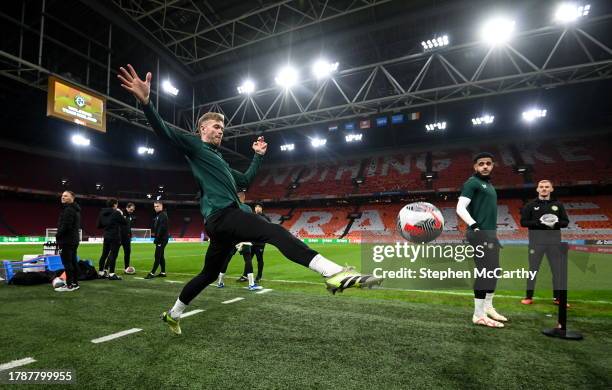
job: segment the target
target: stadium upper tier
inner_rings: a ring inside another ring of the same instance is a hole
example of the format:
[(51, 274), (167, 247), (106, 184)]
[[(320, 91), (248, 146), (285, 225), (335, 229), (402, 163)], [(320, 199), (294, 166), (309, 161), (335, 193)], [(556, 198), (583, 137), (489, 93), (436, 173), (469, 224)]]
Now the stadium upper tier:
[[(612, 176), (608, 140), (603, 136), (529, 142), (519, 142), (494, 145), (438, 147), (432, 150), (400, 150), (357, 158), (331, 161), (309, 162), (293, 165), (279, 165), (265, 164), (249, 190), (248, 198), (254, 200), (269, 200), (352, 196), (399, 191), (409, 192), (430, 190), (457, 191), (472, 171), (472, 156), (478, 151), (491, 151), (496, 157), (496, 165), (493, 175), (493, 181), (497, 188), (515, 188), (524, 186), (526, 177), (516, 170), (521, 167), (527, 169), (526, 174), (536, 181), (542, 178), (552, 179), (556, 185), (592, 184), (609, 181)], [(124, 165), (79, 161), (68, 156), (44, 155), (2, 148), (3, 163), (0, 168), (0, 186), (51, 191), (61, 191), (63, 179), (69, 181), (66, 187), (80, 194), (96, 194), (121, 198), (140, 197), (148, 193), (157, 193), (159, 185), (163, 185), (166, 199), (195, 199), (196, 186), (186, 163), (183, 169), (149, 169), (147, 163)], [(429, 183), (423, 176), (425, 172), (433, 172), (434, 177)], [(95, 184), (103, 184), (103, 190), (97, 192)]]

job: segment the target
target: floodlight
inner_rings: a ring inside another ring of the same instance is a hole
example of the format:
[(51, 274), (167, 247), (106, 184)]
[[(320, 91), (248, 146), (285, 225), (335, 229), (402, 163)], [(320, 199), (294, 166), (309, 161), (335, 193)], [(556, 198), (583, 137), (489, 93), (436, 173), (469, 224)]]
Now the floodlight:
[(339, 62), (332, 63), (328, 61), (323, 59), (319, 59), (313, 64), (312, 69), (313, 75), (318, 79), (320, 79), (328, 77), (338, 69)]
[(321, 147), (325, 145), (327, 141), (327, 139), (323, 138), (316, 138), (316, 137), (311, 139), (311, 145), (315, 148)]
[(472, 119), (472, 123), (474, 126), (489, 125), (493, 123), (495, 118), (493, 115), (485, 114), (479, 117), (473, 118)]
[(295, 147), (293, 143), (289, 144), (285, 144), (280, 146), (281, 151), (293, 151)]
[(179, 92), (179, 90), (168, 80), (166, 80), (162, 82), (162, 88), (165, 92), (174, 96), (177, 96)]
[(576, 20), (581, 17), (588, 16), (590, 9), (590, 4), (582, 5), (578, 5), (574, 3), (563, 3), (558, 6), (554, 17), (555, 21), (562, 23), (567, 23), (572, 22)]
[(482, 40), (491, 45), (495, 45), (502, 44), (509, 41), (513, 33), (515, 25), (515, 21), (502, 17), (495, 17), (484, 23), (481, 30), (481, 36)]
[(237, 88), (239, 94), (250, 94), (254, 92), (255, 90), (255, 84), (252, 80), (248, 79), (247, 79), (239, 86)]
[(142, 155), (146, 154), (150, 155), (154, 154), (154, 150), (153, 148), (149, 148), (145, 146), (139, 146), (137, 150), (138, 154)]
[(428, 132), (438, 130), (442, 130), (446, 129), (447, 124), (444, 120), (443, 122), (438, 122), (434, 123), (426, 124), (426, 131)]
[(290, 88), (296, 84), (298, 80), (298, 73), (296, 69), (290, 66), (282, 67), (275, 78), (275, 82), (280, 86), (287, 89)]
[(422, 41), (421, 44), (422, 46), (425, 51), (432, 50), (432, 49), (446, 46), (449, 44), (449, 40), (448, 35), (442, 35), (444, 36), (435, 37), (432, 39), (426, 41)]
[(546, 117), (547, 111), (548, 110), (536, 108), (531, 109), (523, 112), (522, 115), (523, 120), (527, 121), (528, 122), (532, 122), (540, 118)]
[(354, 142), (358, 142), (362, 141), (363, 134), (361, 133), (357, 134), (348, 134), (345, 136), (345, 140), (347, 143)]
[(74, 134), (71, 139), (72, 143), (78, 146), (89, 146), (90, 144), (90, 139), (87, 138), (79, 134)]

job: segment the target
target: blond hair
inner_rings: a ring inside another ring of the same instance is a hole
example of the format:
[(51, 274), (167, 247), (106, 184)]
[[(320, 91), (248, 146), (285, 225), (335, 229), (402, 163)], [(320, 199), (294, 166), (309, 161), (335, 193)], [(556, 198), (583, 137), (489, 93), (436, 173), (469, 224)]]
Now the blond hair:
[(208, 112), (204, 114), (198, 119), (197, 126), (198, 124), (198, 129), (200, 129), (202, 124), (207, 121), (212, 120), (217, 121), (224, 122), (224, 115), (216, 112)]
[(543, 182), (548, 182), (551, 186), (551, 187), (553, 186), (553, 182), (551, 180), (547, 179), (543, 179), (539, 181), (538, 180), (538, 185)]

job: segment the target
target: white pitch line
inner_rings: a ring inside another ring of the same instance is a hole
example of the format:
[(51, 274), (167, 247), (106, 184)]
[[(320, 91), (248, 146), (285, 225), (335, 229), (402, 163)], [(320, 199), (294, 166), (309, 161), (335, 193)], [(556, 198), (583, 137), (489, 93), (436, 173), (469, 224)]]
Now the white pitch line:
[[(391, 290), (432, 294), (450, 295), (469, 296), (473, 296), (472, 292), (449, 291), (439, 290), (441, 291), (428, 290), (408, 289), (379, 287), (380, 290)], [(298, 284), (317, 285), (321, 286), (324, 285), (320, 282), (293, 280), (271, 279), (265, 279), (271, 282), (294, 284)], [(570, 299), (571, 302), (605, 304), (611, 305), (612, 301), (600, 300), (572, 299)], [(525, 298), (523, 296), (509, 295), (503, 295), (499, 294), (494, 297), (498, 298), (519, 299)], [(195, 276), (195, 274), (185, 273), (173, 273), (174, 275)], [(536, 296), (536, 298), (543, 299), (541, 298)]]
[(230, 300), (224, 301), (223, 300), (222, 304), (229, 304), (243, 300), (245, 299), (242, 297), (238, 297)]
[(98, 338), (91, 340), (91, 342), (96, 344), (108, 341), (125, 336), (130, 334), (135, 333), (142, 331), (142, 329), (138, 328), (134, 328), (127, 330), (116, 333)]
[(27, 358), (16, 360), (0, 365), (0, 371), (2, 371), (18, 367), (32, 363), (36, 362), (36, 360), (30, 357), (27, 357)]
[(270, 291), (272, 291), (272, 289), (266, 289), (268, 288), (261, 290), (256, 292), (256, 294), (262, 294), (266, 293)]
[(144, 280), (144, 278), (142, 277), (134, 277), (134, 279)]
[(165, 280), (166, 283), (177, 283), (181, 284), (185, 282), (180, 281), (170, 280)]
[(180, 315), (181, 319), (187, 317), (203, 312), (205, 311), (202, 309), (196, 309), (182, 314)]

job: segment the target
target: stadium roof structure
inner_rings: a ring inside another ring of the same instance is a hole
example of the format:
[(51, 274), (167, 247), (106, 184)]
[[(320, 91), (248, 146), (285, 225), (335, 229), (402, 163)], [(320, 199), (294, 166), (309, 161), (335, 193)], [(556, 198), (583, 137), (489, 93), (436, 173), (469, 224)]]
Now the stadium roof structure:
[[(198, 115), (206, 111), (223, 112), (227, 119), (225, 152), (227, 158), (245, 161), (252, 135), (261, 133), (269, 135), (308, 130), (314, 125), (434, 107), (441, 111), (445, 104), (486, 99), (610, 79), (612, 74), (612, 6), (606, 1), (593, 2), (590, 15), (573, 24), (559, 24), (552, 21), (555, 3), (529, 0), (511, 2), (463, 1), (335, 0), (238, 1), (176, 0), (153, 1), (119, 0), (100, 2), (92, 0), (66, 1), (39, 0), (10, 2), (0, 10), (1, 28), (6, 43), (0, 51), (0, 75), (39, 90), (46, 89), (46, 75), (56, 74), (101, 93), (108, 98), (108, 113), (111, 119), (146, 129), (146, 120), (134, 100), (115, 81), (117, 67), (129, 62), (142, 72), (151, 71), (156, 75), (152, 92), (154, 101), (170, 125), (185, 131), (193, 131)], [(323, 81), (306, 76), (291, 90), (274, 86), (273, 73), (282, 63), (301, 65), (302, 76), (308, 73), (311, 62), (321, 56), (339, 62), (339, 70)], [(515, 35), (509, 42), (489, 47), (477, 38), (478, 25), (494, 10), (505, 12), (517, 21)], [(423, 51), (421, 41), (440, 34), (449, 35), (450, 44), (437, 50)], [(236, 86), (247, 76), (257, 80), (258, 89), (250, 94), (236, 94)], [(160, 92), (160, 80), (171, 78), (181, 92), (173, 99)]]

